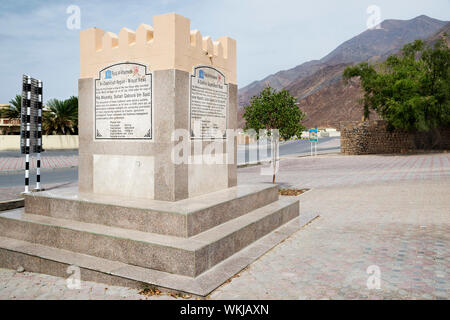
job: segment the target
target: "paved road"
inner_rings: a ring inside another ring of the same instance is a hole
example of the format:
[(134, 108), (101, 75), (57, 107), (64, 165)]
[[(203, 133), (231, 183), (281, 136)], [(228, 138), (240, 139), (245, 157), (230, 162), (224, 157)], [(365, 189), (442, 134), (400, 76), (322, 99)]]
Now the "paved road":
[[(74, 167), (78, 165), (78, 150), (50, 150), (41, 153), (41, 168), (46, 169), (51, 169), (69, 167)], [(258, 155), (256, 143), (247, 146), (239, 145), (237, 154), (238, 164), (250, 163), (258, 160), (270, 159), (271, 148), (262, 143), (260, 147), (261, 152)], [(2, 151), (0, 154), (0, 173), (18, 173), (25, 167), (24, 160), (24, 156), (17, 151)], [(310, 155), (310, 142), (307, 140), (295, 140), (280, 144), (279, 152), (280, 156), (295, 155)], [(336, 153), (340, 152), (340, 137), (329, 137), (327, 138), (320, 138), (318, 143), (317, 150), (319, 154), (328, 153)], [(36, 157), (32, 154), (31, 161), (31, 168), (36, 168)]]
[[(41, 187), (47, 189), (52, 188), (72, 182), (76, 182), (78, 175), (78, 150), (51, 150), (41, 153)], [(0, 201), (15, 199), (20, 198), (20, 193), (24, 191), (24, 156), (17, 151), (0, 151)], [(33, 154), (31, 158), (30, 183), (30, 189), (35, 188), (36, 176), (36, 158)]]
[[(41, 173), (41, 184), (43, 185), (59, 183), (71, 181), (77, 181), (78, 177), (78, 167), (72, 168), (65, 168), (42, 172)], [(0, 188), (10, 187), (17, 186), (24, 186), (24, 174), (22, 171), (21, 173), (9, 174), (0, 174)], [(30, 186), (35, 186), (36, 177), (35, 170), (32, 170), (30, 176)]]
[[(41, 173), (41, 188), (48, 190), (60, 186), (71, 184), (76, 184), (78, 179), (78, 167), (73, 168), (64, 168), (48, 171)], [(20, 193), (24, 191), (24, 172), (12, 174), (4, 174), (0, 173), (0, 201), (16, 199), (21, 197)], [(36, 187), (36, 176), (34, 170), (31, 170), (30, 179), (30, 190)]]
[[(279, 148), (279, 154), (282, 158), (284, 156), (301, 155), (309, 155), (311, 146), (309, 140), (295, 140), (293, 141), (289, 141), (281, 144)], [(257, 162), (258, 158), (257, 148), (257, 144), (251, 144), (247, 146), (243, 145), (238, 145), (237, 160), (238, 164)], [(340, 153), (340, 137), (327, 137), (325, 138), (320, 138), (317, 147), (318, 154), (331, 153)], [(262, 150), (259, 156), (259, 160), (270, 159), (271, 152), (270, 147), (268, 147), (266, 153), (264, 149), (267, 144), (261, 144), (260, 150)]]
[[(450, 190), (450, 154), (436, 154), (400, 156), (351, 156), (329, 155), (312, 158), (308, 157), (282, 160), (277, 178), (279, 183), (286, 186), (313, 188), (301, 196), (301, 212), (308, 214), (316, 213), (321, 216), (253, 263), (230, 282), (217, 289), (209, 298), (216, 299), (433, 299), (450, 299), (450, 219), (448, 190)], [(143, 299), (136, 290), (84, 282), (81, 290), (68, 290), (63, 279), (31, 273), (18, 273), (0, 268), (0, 299)], [(238, 183), (271, 182), (270, 177), (260, 175), (260, 166), (238, 169)], [(367, 274), (368, 267), (376, 273)], [(170, 298), (165, 295), (150, 298)], [(368, 279), (372, 289), (367, 288)], [(377, 278), (380, 284), (377, 290)]]
[[(57, 186), (77, 181), (78, 175), (78, 150), (51, 150), (41, 153), (41, 186), (46, 189), (53, 188)], [(19, 193), (24, 191), (24, 156), (17, 151), (0, 151), (0, 201), (15, 199), (15, 198), (20, 197)], [(36, 179), (36, 157), (33, 153), (30, 163), (30, 188), (34, 188)]]

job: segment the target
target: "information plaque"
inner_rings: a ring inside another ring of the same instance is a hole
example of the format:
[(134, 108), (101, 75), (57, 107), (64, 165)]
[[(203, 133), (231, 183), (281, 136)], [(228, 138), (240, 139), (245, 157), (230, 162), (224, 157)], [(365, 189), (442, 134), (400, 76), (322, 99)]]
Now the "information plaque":
[(190, 94), (190, 131), (192, 139), (210, 139), (225, 138), (227, 123), (228, 93), (228, 86), (225, 81), (225, 76), (219, 71), (212, 67), (204, 66), (194, 67), (194, 73), (191, 77)]
[(107, 67), (99, 72), (99, 78), (95, 82), (95, 139), (137, 139), (152, 140), (152, 75), (147, 73), (147, 68), (143, 65), (135, 63), (121, 63)]

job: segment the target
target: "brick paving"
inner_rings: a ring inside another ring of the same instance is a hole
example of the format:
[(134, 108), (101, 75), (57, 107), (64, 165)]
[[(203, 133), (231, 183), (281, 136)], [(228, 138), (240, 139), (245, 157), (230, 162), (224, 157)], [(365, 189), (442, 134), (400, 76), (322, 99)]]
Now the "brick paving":
[[(307, 158), (288, 159), (281, 162), (277, 180), (282, 186), (307, 187), (313, 189), (301, 196), (301, 212), (308, 214), (316, 213), (321, 216), (257, 260), (230, 282), (217, 289), (209, 298), (218, 299), (450, 299), (449, 271), (450, 267), (449, 231), (450, 227), (450, 155), (446, 153), (400, 156), (319, 156), (313, 159)], [(29, 273), (18, 273), (0, 268), (0, 299), (36, 298), (47, 299), (104, 299), (108, 298), (127, 299), (147, 298), (138, 294), (137, 290), (83, 282), (84, 289), (77, 291), (66, 289), (64, 279)], [(260, 175), (259, 167), (240, 168), (238, 177), (239, 183), (259, 182), (270, 183), (271, 177)], [(379, 289), (369, 289), (366, 283), (373, 284), (373, 278), (379, 278)], [(369, 267), (379, 271), (379, 277), (366, 273)], [(157, 296), (152, 298), (172, 298), (169, 296)]]
[(69, 289), (65, 279), (47, 275), (26, 272), (20, 273), (13, 270), (0, 269), (0, 300), (79, 300), (121, 300), (125, 299), (142, 300), (162, 299), (167, 300), (176, 299), (168, 294), (150, 296), (139, 294), (139, 291), (134, 289), (116, 286), (109, 286), (93, 282), (83, 281), (80, 289)]
[[(450, 178), (450, 153), (441, 153), (443, 154), (401, 155), (392, 156), (388, 155), (349, 156), (335, 155), (320, 155), (316, 157), (309, 157), (296, 158), (292, 157), (280, 162), (280, 168), (275, 180), (281, 187), (320, 188), (328, 188), (345, 187), (355, 185), (364, 185), (379, 184), (385, 181), (407, 182), (413, 180), (423, 180), (427, 179), (436, 180)], [(254, 166), (240, 169), (238, 178), (241, 183), (248, 181), (260, 183), (272, 182), (269, 178), (260, 174), (261, 166)]]
[[(71, 155), (63, 156), (65, 155), (52, 156), (48, 156), (44, 154), (41, 157), (41, 169), (53, 169), (58, 168), (73, 167), (78, 166), (78, 155)], [(15, 157), (2, 157), (0, 153), (0, 171), (4, 172), (9, 171), (24, 170), (25, 166), (25, 156)], [(36, 168), (36, 156), (34, 155), (30, 157), (30, 169)]]
[[(280, 167), (278, 181), (284, 181), (286, 186), (314, 188), (301, 197), (301, 212), (316, 212), (322, 216), (254, 263), (236, 279), (215, 291), (210, 298), (219, 299), (259, 299), (263, 298), (280, 299), (448, 299), (450, 295), (449, 271), (450, 267), (449, 232), (450, 228), (450, 156), (446, 154), (405, 156), (328, 156), (284, 161)], [(374, 265), (380, 272), (380, 289), (368, 289), (367, 284), (369, 276), (366, 269)], [(250, 179), (262, 182), (270, 179), (256, 175), (257, 167), (241, 169), (239, 177), (240, 181)]]

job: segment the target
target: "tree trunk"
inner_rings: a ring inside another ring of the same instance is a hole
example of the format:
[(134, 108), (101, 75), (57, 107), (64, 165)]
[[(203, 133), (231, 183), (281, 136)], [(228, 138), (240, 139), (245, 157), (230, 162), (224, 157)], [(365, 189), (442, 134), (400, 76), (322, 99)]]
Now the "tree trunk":
[(273, 174), (273, 178), (272, 183), (275, 184), (276, 175), (277, 165), (277, 159), (278, 153), (277, 155), (278, 145), (278, 136), (274, 136), (273, 131), (272, 133), (272, 137), (273, 141), (272, 148), (272, 156)]

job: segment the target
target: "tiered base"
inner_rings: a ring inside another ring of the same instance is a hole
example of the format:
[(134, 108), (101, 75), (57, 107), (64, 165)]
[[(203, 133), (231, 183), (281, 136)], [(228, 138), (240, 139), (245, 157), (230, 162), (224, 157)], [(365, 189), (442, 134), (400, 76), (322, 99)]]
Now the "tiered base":
[(10, 268), (22, 266), (25, 270), (67, 277), (67, 267), (73, 265), (80, 266), (82, 280), (137, 287), (144, 283), (161, 288), (205, 296), (224, 282), (274, 246), (300, 228), (298, 198), (284, 197), (278, 199), (277, 186), (251, 185), (236, 187), (181, 201), (170, 203), (160, 201), (120, 199), (103, 196), (79, 194), (76, 189), (62, 189), (27, 195), (25, 199), (25, 209), (6, 210), (0, 214), (0, 266)]

